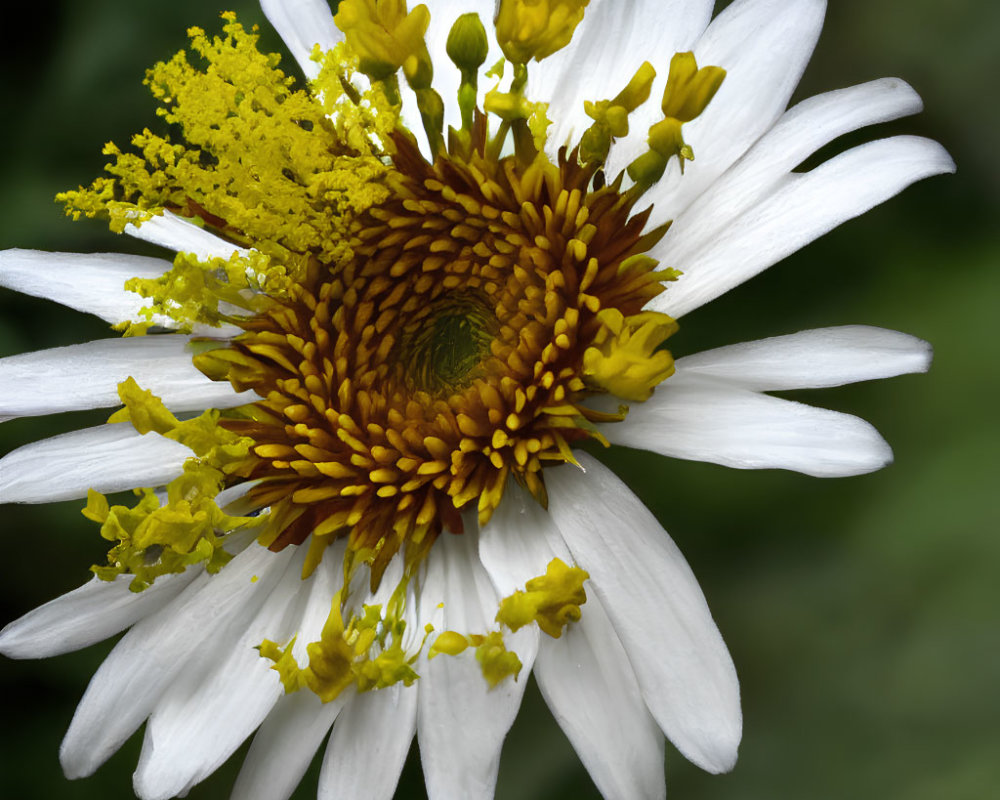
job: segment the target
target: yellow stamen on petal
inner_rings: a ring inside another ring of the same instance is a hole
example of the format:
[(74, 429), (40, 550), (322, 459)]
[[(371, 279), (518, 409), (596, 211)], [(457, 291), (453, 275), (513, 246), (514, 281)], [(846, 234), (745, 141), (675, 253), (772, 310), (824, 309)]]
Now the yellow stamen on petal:
[(596, 122), (581, 136), (580, 149), (580, 159), (585, 162), (591, 161), (603, 163), (606, 159), (614, 138), (625, 137), (629, 132), (628, 115), (648, 100), (656, 73), (651, 64), (644, 62), (624, 89), (612, 99), (594, 102), (588, 101), (584, 102), (585, 113)]
[(604, 309), (597, 315), (604, 326), (584, 355), (583, 373), (589, 381), (619, 397), (635, 401), (645, 401), (650, 397), (654, 387), (674, 373), (674, 363), (671, 354), (665, 350), (657, 350), (658, 346), (677, 330), (677, 323), (667, 315), (656, 312), (643, 312), (626, 318), (616, 309)]
[(514, 631), (533, 622), (537, 623), (541, 630), (555, 638), (560, 638), (566, 625), (580, 619), (582, 612), (581, 607), (586, 601), (586, 592), (581, 584), (590, 577), (588, 573), (578, 567), (570, 567), (559, 558), (554, 558), (548, 565), (545, 574), (527, 581), (524, 591), (520, 590), (501, 600), (496, 619)]
[(685, 143), (682, 134), (682, 125), (696, 118), (704, 111), (720, 87), (727, 72), (716, 65), (698, 69), (693, 53), (686, 52), (673, 55), (661, 106), (665, 118), (650, 127), (648, 141), (650, 150), (628, 166), (628, 174), (639, 184), (649, 186), (661, 177), (670, 159), (677, 155), (683, 171), (684, 161), (694, 159), (693, 149)]

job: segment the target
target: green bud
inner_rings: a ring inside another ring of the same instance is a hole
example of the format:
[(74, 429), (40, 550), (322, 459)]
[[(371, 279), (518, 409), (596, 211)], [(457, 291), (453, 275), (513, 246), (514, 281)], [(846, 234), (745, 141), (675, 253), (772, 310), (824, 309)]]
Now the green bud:
[(463, 73), (468, 72), (474, 73), (486, 60), (489, 47), (486, 31), (477, 13), (467, 13), (458, 17), (451, 29), (446, 44), (446, 51), (448, 56)]

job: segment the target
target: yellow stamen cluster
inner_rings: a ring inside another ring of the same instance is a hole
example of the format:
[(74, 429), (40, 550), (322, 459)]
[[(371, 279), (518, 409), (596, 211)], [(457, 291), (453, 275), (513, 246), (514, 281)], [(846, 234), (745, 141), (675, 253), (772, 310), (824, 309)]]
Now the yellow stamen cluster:
[(311, 689), (325, 703), (335, 699), (351, 685), (360, 692), (383, 688), (399, 683), (409, 686), (419, 677), (413, 666), (419, 656), (422, 644), (413, 653), (404, 650), (403, 641), (406, 624), (402, 617), (405, 586), (405, 581), (397, 587), (385, 609), (380, 605), (366, 605), (360, 615), (351, 615), (345, 626), (343, 612), (344, 592), (336, 592), (319, 640), (307, 645), (308, 666), (300, 668), (293, 654), (295, 639), (283, 648), (273, 641), (264, 640), (259, 647), (262, 656), (274, 662), (273, 668), (279, 673), (286, 692), (293, 692), (303, 688)]
[(193, 419), (180, 421), (164, 407), (161, 401), (129, 378), (119, 386), (119, 395), (125, 407), (111, 417), (111, 422), (130, 421), (140, 434), (160, 435), (189, 447), (195, 456), (185, 464), (183, 473), (166, 486), (166, 496), (163, 500), (151, 489), (136, 490), (141, 500), (133, 507), (110, 506), (105, 496), (93, 490), (88, 493), (88, 502), (83, 512), (86, 517), (101, 524), (102, 537), (118, 544), (108, 553), (108, 564), (91, 568), (101, 578), (108, 581), (125, 572), (134, 576), (130, 589), (142, 591), (160, 575), (181, 572), (193, 563), (204, 562), (209, 572), (215, 572), (229, 560), (229, 555), (222, 547), (225, 535), (236, 529), (261, 522), (257, 518), (232, 516), (223, 512), (214, 499), (228, 479), (238, 474), (248, 458), (251, 443), (218, 426), (219, 411), (210, 410)]
[[(59, 194), (71, 216), (108, 216), (115, 231), (121, 231), (127, 223), (139, 223), (166, 209), (209, 226), (224, 237), (274, 259), (276, 276), (300, 279), (309, 253), (332, 265), (350, 257), (351, 228), (356, 215), (387, 196), (381, 182), (386, 170), (375, 142), (395, 127), (396, 114), (376, 87), (351, 103), (340, 77), (349, 77), (351, 59), (335, 51), (328, 56), (337, 66), (326, 70), (318, 84), (323, 96), (323, 105), (306, 91), (293, 89), (293, 81), (277, 68), (278, 56), (261, 54), (255, 47), (256, 38), (226, 13), (225, 37), (210, 39), (197, 27), (190, 30), (193, 51), (211, 66), (205, 70), (191, 63), (185, 51), (150, 70), (145, 81), (161, 105), (158, 114), (183, 130), (183, 144), (147, 130), (132, 139), (136, 152), (124, 152), (111, 143), (103, 151), (116, 159), (105, 168), (111, 177), (97, 179), (90, 188)], [(270, 269), (267, 258), (252, 265), (255, 271)], [(274, 291), (264, 275), (257, 281), (265, 291)], [(336, 107), (336, 122), (326, 115)]]

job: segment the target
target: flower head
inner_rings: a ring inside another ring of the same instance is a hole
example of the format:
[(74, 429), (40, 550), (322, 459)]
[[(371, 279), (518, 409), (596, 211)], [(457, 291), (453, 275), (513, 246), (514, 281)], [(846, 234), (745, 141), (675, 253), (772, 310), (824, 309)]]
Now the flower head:
[[(173, 261), (8, 251), (0, 255), (0, 283), (100, 314), (126, 336), (0, 360), (3, 417), (120, 405), (107, 424), (27, 446), (0, 459), (0, 502), (80, 498), (112, 548), (90, 583), (11, 624), (0, 635), (0, 650), (14, 657), (48, 656), (130, 629), (95, 676), (68, 731), (61, 756), (69, 777), (90, 774), (148, 718), (135, 789), (143, 799), (182, 795), (257, 731), (234, 793), (240, 798), (288, 796), (330, 728), (320, 796), (390, 797), (415, 732), (431, 797), (490, 797), (500, 750), (530, 673), (606, 797), (663, 796), (663, 733), (694, 763), (716, 773), (733, 767), (741, 733), (735, 669), (691, 571), (665, 532), (619, 480), (582, 448), (620, 444), (745, 468), (782, 467), (822, 476), (861, 473), (888, 463), (889, 449), (867, 422), (769, 396), (768, 391), (833, 385), (927, 369), (929, 350), (912, 336), (858, 326), (809, 331), (674, 359), (664, 346), (681, 316), (921, 177), (953, 168), (936, 143), (904, 136), (858, 147), (804, 174), (791, 171), (814, 151), (845, 131), (918, 110), (919, 100), (901, 81), (879, 81), (784, 108), (818, 33), (824, 7), (813, 0), (739, 0), (710, 23), (706, 3), (603, 2), (342, 0), (335, 14), (320, 0), (261, 3), (307, 79), (292, 77), (230, 13), (217, 36), (191, 28), (190, 50), (150, 69), (146, 80), (172, 133), (142, 132), (125, 149), (108, 144), (107, 176), (60, 197), (72, 217), (92, 217), (177, 253)], [(114, 505), (107, 494), (135, 488), (135, 504)], [(31, 394), (19, 391), (16, 375), (32, 376)]]

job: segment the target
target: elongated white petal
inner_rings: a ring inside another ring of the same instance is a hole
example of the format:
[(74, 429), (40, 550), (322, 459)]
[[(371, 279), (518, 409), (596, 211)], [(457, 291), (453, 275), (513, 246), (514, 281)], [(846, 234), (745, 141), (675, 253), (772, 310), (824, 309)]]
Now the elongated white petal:
[(188, 447), (154, 433), (140, 435), (130, 423), (112, 423), (71, 432), (28, 444), (9, 453), (0, 460), (0, 503), (41, 503), (85, 497), (90, 487), (104, 494), (136, 488), (164, 485), (182, 472), (184, 462), (194, 454)]
[(854, 325), (811, 330), (718, 348), (679, 359), (676, 364), (678, 377), (700, 376), (717, 378), (736, 386), (759, 391), (771, 391), (838, 386), (861, 381), (886, 378), (908, 373), (928, 371), (933, 350), (927, 342), (904, 333), (867, 326)]
[[(647, 106), (654, 107), (649, 116), (658, 110), (670, 58), (674, 52), (689, 50), (705, 30), (711, 16), (712, 4), (711, 0), (592, 0), (569, 45), (536, 65), (531, 63), (529, 93), (532, 99), (550, 103), (548, 115), (553, 123), (548, 132), (548, 150), (551, 158), (555, 158), (558, 149), (572, 140), (573, 145), (593, 122), (584, 112), (584, 102), (613, 98), (624, 88), (644, 61), (651, 62), (658, 74)], [(638, 139), (645, 143), (649, 122), (632, 124), (632, 133), (638, 132)], [(649, 24), (649, 20), (663, 20), (663, 24)]]
[(818, 477), (842, 477), (872, 472), (892, 462), (892, 452), (888, 445), (870, 424), (854, 416), (764, 395), (705, 379), (682, 380), (678, 377), (676, 383), (656, 394), (648, 402), (633, 406), (626, 424), (619, 431), (608, 425), (606, 433), (612, 443), (649, 450), (673, 457), (719, 464), (742, 469), (787, 469)]
[(301, 548), (286, 562), (285, 570), (253, 619), (238, 632), (238, 638), (227, 650), (219, 653), (206, 674), (182, 672), (157, 704), (147, 723), (142, 752), (134, 777), (135, 792), (145, 800), (163, 800), (182, 795), (217, 769), (262, 722), (283, 692), (278, 675), (256, 649), (264, 639), (283, 642), (291, 638), (298, 626), (312, 586), (302, 582), (301, 573), (307, 548)]
[(94, 676), (77, 709), (61, 748), (60, 757), (66, 776), (73, 778), (90, 775), (132, 734), (155, 707), (181, 670), (192, 679), (210, 667), (217, 656), (229, 647), (269, 594), (292, 556), (291, 549), (275, 554), (253, 545), (233, 559), (218, 575), (202, 573), (192, 585), (159, 613), (138, 623), (124, 636)]
[(261, 8), (271, 24), (279, 34), (307, 78), (311, 80), (318, 76), (320, 69), (319, 63), (311, 59), (313, 48), (317, 43), (322, 51), (330, 50), (343, 39), (343, 35), (334, 23), (330, 4), (325, 0), (261, 0)]
[(600, 600), (591, 591), (579, 622), (571, 624), (559, 640), (542, 635), (534, 675), (545, 701), (581, 759), (602, 796), (608, 800), (628, 800), (639, 797), (652, 799), (665, 797), (663, 734), (646, 707), (631, 665)]
[(314, 756), (349, 696), (346, 691), (325, 705), (312, 691), (302, 690), (281, 698), (254, 738), (231, 794), (232, 800), (287, 800), (300, 782)]
[[(417, 723), (421, 757), (429, 800), (472, 799), (492, 799), (497, 776), (501, 746), (517, 712), (537, 648), (537, 631), (527, 628), (504, 637), (508, 648), (517, 652), (523, 666), (519, 679), (507, 678), (490, 690), (471, 648), (457, 656), (438, 656), (433, 660), (421, 657)], [(495, 616), (499, 598), (477, 555), (476, 532), (467, 530), (462, 536), (443, 535), (435, 544), (434, 558), (430, 558), (420, 600), (420, 623), (431, 622), (437, 631), (450, 630), (468, 634), (496, 630)]]
[(677, 547), (648, 510), (613, 473), (587, 454), (578, 454), (586, 473), (568, 468), (553, 470), (547, 480), (552, 518), (579, 564), (590, 573), (591, 583), (612, 622), (633, 667), (646, 704), (663, 731), (688, 759), (712, 773), (731, 769), (736, 759), (742, 724), (738, 683), (734, 666), (695, 577)]
[(93, 577), (88, 583), (41, 606), (7, 625), (0, 633), (0, 654), (17, 659), (44, 658), (74, 651), (111, 637), (162, 608), (181, 592), (198, 575), (198, 570), (191, 569), (183, 573), (160, 576), (152, 586), (137, 594), (128, 588), (133, 576), (122, 575), (110, 582)]
[[(93, 314), (113, 324), (128, 321), (138, 321), (138, 310), (149, 305), (150, 301), (124, 289), (125, 282), (132, 278), (153, 279), (171, 269), (171, 263), (160, 259), (112, 253), (89, 254), (63, 253), (16, 249), (0, 251), (0, 286), (29, 295), (48, 299), (82, 312)], [(166, 321), (157, 319), (159, 325)]]
[(691, 255), (696, 254), (740, 215), (768, 196), (782, 179), (812, 154), (839, 136), (866, 126), (917, 113), (922, 109), (921, 100), (914, 90), (901, 80), (889, 78), (823, 94), (804, 100), (786, 112), (771, 130), (767, 131), (747, 153), (676, 218), (661, 248), (672, 263), (685, 263)]
[[(683, 175), (675, 158), (648, 200), (654, 203), (654, 221), (662, 222), (676, 217), (754, 143), (783, 113), (812, 53), (821, 29), (826, 5), (824, 0), (736, 0), (714, 19), (693, 49), (699, 66), (720, 66), (728, 72), (722, 86), (703, 114), (684, 126), (684, 139), (693, 149), (695, 160), (686, 164)], [(650, 110), (658, 112), (657, 96), (630, 121), (631, 137), (611, 150), (607, 171), (614, 176), (638, 151), (629, 142), (644, 144), (648, 125), (662, 118), (662, 112), (649, 117)]]
[[(954, 171), (954, 162), (938, 143), (923, 138), (901, 136), (869, 143), (845, 152), (807, 173), (788, 175), (768, 198), (734, 221), (700, 252), (675, 265), (685, 274), (650, 304), (650, 308), (678, 317), (714, 299), (844, 222), (861, 214), (889, 198), (916, 181), (934, 175)], [(665, 243), (661, 242), (650, 254), (672, 263)]]
[(325, 755), (319, 779), (318, 800), (392, 800), (415, 731), (418, 689), (397, 684), (391, 687), (353, 696), (336, 720)]
[[(581, 620), (568, 625), (559, 639), (540, 634), (534, 674), (549, 707), (579, 755), (604, 798), (662, 798), (665, 793), (663, 762), (663, 735), (645, 707), (631, 664), (596, 594), (586, 585), (588, 595)], [(551, 517), (526, 491), (512, 483), (506, 490), (502, 503), (480, 535), (480, 557), (499, 591), (505, 596), (524, 585), (527, 580), (543, 573), (552, 557), (575, 563)]]
[[(351, 690), (346, 691), (333, 701), (325, 704), (311, 691), (304, 689), (280, 698), (256, 734), (232, 791), (232, 800), (282, 800), (292, 794), (337, 716), (351, 695)], [(335, 543), (327, 552), (312, 579), (314, 583), (294, 641), (293, 656), (302, 667), (308, 663), (307, 645), (321, 638), (321, 632), (330, 612), (334, 594), (342, 577), (341, 567), (344, 551), (344, 543)]]
[(161, 214), (154, 216), (138, 225), (130, 223), (125, 228), (125, 232), (134, 237), (179, 253), (191, 253), (203, 260), (214, 258), (228, 259), (235, 253), (245, 256), (249, 254), (249, 250), (230, 243), (184, 218), (169, 211), (165, 211)]
[(233, 407), (260, 399), (252, 390), (237, 394), (228, 382), (211, 380), (194, 367), (190, 347), (191, 337), (180, 335), (150, 336), (100, 340), (0, 359), (0, 415), (10, 418), (121, 405), (116, 386), (130, 376), (144, 389), (151, 390), (174, 412)]

